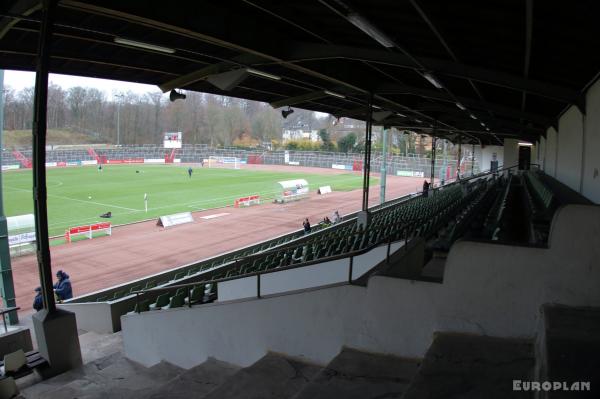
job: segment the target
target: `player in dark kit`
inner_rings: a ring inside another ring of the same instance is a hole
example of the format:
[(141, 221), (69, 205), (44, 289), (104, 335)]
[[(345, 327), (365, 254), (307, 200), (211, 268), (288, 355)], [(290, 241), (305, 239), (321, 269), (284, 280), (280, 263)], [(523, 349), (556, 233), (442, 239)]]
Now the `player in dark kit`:
[(192, 167), (189, 167), (188, 170), (188, 174), (191, 179), (193, 171)]

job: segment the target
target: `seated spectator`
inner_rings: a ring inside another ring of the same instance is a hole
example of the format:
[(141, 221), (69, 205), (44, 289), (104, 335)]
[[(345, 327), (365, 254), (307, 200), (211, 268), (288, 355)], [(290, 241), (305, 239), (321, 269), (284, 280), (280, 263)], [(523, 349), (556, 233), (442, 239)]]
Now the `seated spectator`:
[(430, 187), (430, 183), (426, 180), (424, 180), (423, 184), (422, 193), (423, 197), (427, 197), (428, 196), (428, 192)]
[(71, 281), (70, 283), (69, 275), (61, 270), (59, 270), (56, 275), (58, 280), (54, 285), (54, 291), (56, 296), (59, 301), (62, 301), (70, 299), (73, 297), (72, 290)]
[(309, 221), (308, 218), (305, 218), (304, 223), (303, 221), (304, 234), (309, 234), (311, 231), (311, 226)]
[(43, 309), (43, 300), (41, 292), (41, 287), (36, 287), (38, 288), (35, 288), (36, 295), (34, 299), (33, 306), (34, 309), (39, 312), (39, 311)]
[(327, 226), (331, 225), (332, 224), (330, 219), (326, 216), (325, 216), (322, 223)]
[(338, 223), (341, 221), (341, 217), (337, 209), (333, 214), (333, 224), (337, 224)]

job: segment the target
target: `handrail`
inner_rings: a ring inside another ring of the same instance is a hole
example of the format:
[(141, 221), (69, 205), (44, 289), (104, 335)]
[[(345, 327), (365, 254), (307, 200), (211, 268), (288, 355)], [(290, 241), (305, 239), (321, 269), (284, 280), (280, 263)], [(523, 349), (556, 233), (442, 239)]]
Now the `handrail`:
[[(364, 248), (336, 255), (324, 257), (306, 262), (284, 266), (277, 267), (272, 269), (248, 273), (241, 276), (236, 276), (226, 277), (218, 279), (204, 280), (198, 282), (172, 285), (168, 287), (154, 287), (146, 290), (134, 291), (132, 294), (138, 295), (150, 292), (159, 292), (176, 290), (180, 288), (188, 288), (203, 284), (212, 284), (249, 277), (272, 273), (304, 267), (314, 264), (332, 261), (361, 255), (368, 252), (386, 242), (390, 245), (392, 243), (402, 241), (402, 238), (392, 242), (390, 238), (393, 234), (385, 240), (380, 240)], [(395, 231), (407, 231), (409, 227), (414, 225), (416, 221), (411, 221)], [(369, 230), (351, 233), (351, 235), (366, 234)], [(383, 230), (390, 226), (383, 226), (369, 231)], [(408, 235), (404, 235), (405, 243)]]
[(10, 307), (6, 308), (0, 308), (0, 315), (2, 316), (5, 332), (6, 334), (8, 331), (7, 325), (6, 321), (5, 314), (8, 314), (12, 312), (20, 310), (20, 307)]

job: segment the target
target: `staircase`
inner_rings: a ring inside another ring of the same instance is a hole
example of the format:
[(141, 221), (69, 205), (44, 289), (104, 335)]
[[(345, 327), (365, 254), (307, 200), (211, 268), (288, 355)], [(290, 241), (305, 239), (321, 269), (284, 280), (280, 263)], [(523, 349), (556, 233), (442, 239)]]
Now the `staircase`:
[(22, 153), (18, 150), (13, 150), (12, 153), (15, 158), (16, 159), (20, 162), (21, 166), (25, 168), (32, 168), (32, 163), (31, 159), (28, 158)]
[(444, 333), (437, 333), (417, 373), (402, 399), (473, 398), (503, 399), (516, 398), (532, 398), (531, 392), (513, 391), (513, 380), (531, 381), (534, 362), (533, 345), (530, 341), (498, 338), (466, 334)]
[[(21, 387), (20, 399), (99, 399), (103, 398), (160, 399), (164, 398), (175, 399), (193, 398), (202, 399), (368, 399), (398, 398), (405, 399), (445, 399), (596, 398), (600, 365), (600, 309), (576, 308), (547, 304), (542, 310), (541, 327), (536, 341), (447, 332), (436, 333), (424, 359), (412, 359), (345, 348), (323, 368), (303, 359), (270, 352), (250, 366), (243, 368), (211, 358), (190, 369), (186, 370), (164, 361), (148, 368), (123, 357), (120, 333), (105, 335), (90, 333), (79, 336), (82, 346), (89, 346), (84, 352), (84, 366), (26, 388)], [(591, 391), (581, 392), (513, 390), (515, 380), (526, 381), (591, 381)]]
[(175, 147), (171, 152), (170, 154), (165, 154), (165, 163), (174, 163), (175, 158), (177, 149)]
[(101, 160), (99, 156), (94, 149), (95, 148), (89, 147), (88, 147), (87, 151), (90, 156), (95, 159), (98, 163), (99, 165), (101, 162)]

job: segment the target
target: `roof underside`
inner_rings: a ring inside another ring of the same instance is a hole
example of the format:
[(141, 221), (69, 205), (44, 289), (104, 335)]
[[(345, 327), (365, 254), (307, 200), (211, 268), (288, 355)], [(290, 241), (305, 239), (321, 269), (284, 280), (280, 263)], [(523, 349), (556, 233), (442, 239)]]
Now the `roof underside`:
[[(232, 0), (183, 2), (102, 0), (88, 1), (63, 0), (58, 2), (52, 39), (50, 72), (153, 84), (167, 91), (174, 88), (212, 93), (268, 102), (276, 107), (291, 106), (366, 120), (370, 93), (372, 93), (376, 123), (419, 131), (466, 142), (498, 145), (505, 137), (536, 141), (571, 103), (583, 108), (583, 94), (600, 69), (600, 53), (598, 49), (600, 2), (593, 0), (562, 2), (523, 0), (452, 1), (442, 0), (371, 0), (367, 1), (309, 0), (294, 1), (256, 0)], [(0, 7), (0, 69), (35, 70), (41, 15), (39, 0), (5, 0)], [(118, 37), (172, 49), (173, 53), (116, 43)], [(380, 31), (385, 46), (351, 22)], [(271, 78), (245, 72), (246, 67), (271, 74)], [(423, 76), (431, 76), (443, 86), (438, 89)], [(215, 81), (231, 87), (219, 89)]]

